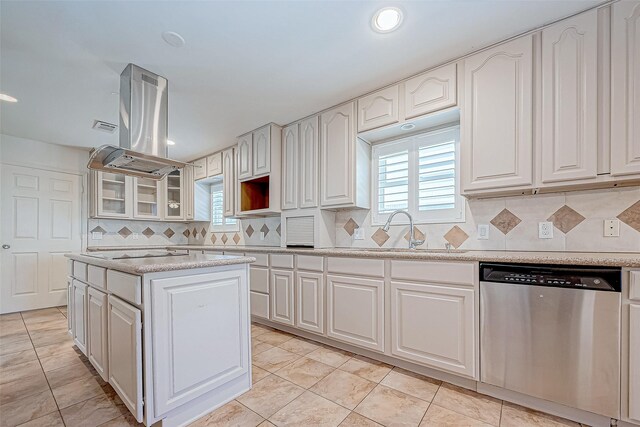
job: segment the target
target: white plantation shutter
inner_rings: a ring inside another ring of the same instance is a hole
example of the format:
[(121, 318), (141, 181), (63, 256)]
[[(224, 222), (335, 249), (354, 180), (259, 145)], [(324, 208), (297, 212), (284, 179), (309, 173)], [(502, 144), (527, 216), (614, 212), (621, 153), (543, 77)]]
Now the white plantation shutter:
[(409, 185), (408, 180), (409, 174), (408, 170), (409, 166), (409, 151), (407, 149), (385, 155), (381, 155), (378, 160), (378, 212), (383, 213), (390, 213), (398, 209), (407, 209), (409, 200)]
[(214, 230), (225, 231), (237, 231), (237, 220), (233, 218), (225, 218), (224, 215), (223, 182), (219, 181), (211, 184), (211, 207), (212, 211), (211, 218), (211, 223)]
[(456, 171), (455, 140), (447, 143), (430, 146), (419, 147), (419, 165), (418, 178), (419, 182), (418, 195), (418, 210), (423, 211), (445, 209), (454, 209), (456, 202)]

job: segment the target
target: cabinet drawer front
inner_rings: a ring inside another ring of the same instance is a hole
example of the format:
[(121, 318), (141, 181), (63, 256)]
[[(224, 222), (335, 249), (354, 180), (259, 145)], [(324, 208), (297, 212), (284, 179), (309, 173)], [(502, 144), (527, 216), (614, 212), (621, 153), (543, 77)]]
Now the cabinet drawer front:
[(293, 255), (283, 254), (271, 254), (271, 267), (276, 268), (280, 268), (293, 269), (294, 267)]
[(408, 80), (404, 84), (405, 112), (405, 118), (411, 118), (454, 106), (457, 102), (456, 64), (452, 64), (421, 74)]
[(138, 305), (142, 305), (141, 277), (129, 274), (128, 274), (113, 270), (107, 270), (107, 289), (114, 294), (127, 301)]
[(88, 283), (99, 288), (106, 289), (106, 274), (107, 270), (105, 268), (89, 265), (87, 271)]
[(629, 278), (630, 287), (629, 294), (629, 299), (633, 300), (640, 301), (640, 271), (631, 271)]
[(269, 293), (269, 269), (251, 266), (250, 269), (250, 290), (267, 294)]
[(251, 315), (265, 319), (269, 319), (270, 315), (269, 310), (269, 295), (265, 294), (258, 293), (251, 291), (250, 295)]
[(298, 255), (297, 258), (297, 269), (302, 270), (315, 271), (322, 272), (324, 269), (324, 261), (323, 257), (318, 256)]
[(246, 253), (245, 256), (252, 257), (256, 258), (256, 262), (252, 263), (251, 266), (269, 267), (268, 259), (269, 255), (265, 253)]
[(384, 277), (384, 260), (376, 259), (352, 258), (328, 258), (328, 272), (333, 273), (379, 277)]
[(87, 264), (77, 261), (73, 261), (73, 277), (79, 280), (86, 282), (87, 280)]
[(391, 260), (391, 279), (425, 282), (430, 282), (473, 286), (477, 275), (475, 267), (476, 263), (454, 262), (406, 261)]
[(399, 85), (394, 85), (358, 99), (357, 103), (358, 107), (358, 132), (364, 131), (387, 125), (398, 122), (399, 114)]

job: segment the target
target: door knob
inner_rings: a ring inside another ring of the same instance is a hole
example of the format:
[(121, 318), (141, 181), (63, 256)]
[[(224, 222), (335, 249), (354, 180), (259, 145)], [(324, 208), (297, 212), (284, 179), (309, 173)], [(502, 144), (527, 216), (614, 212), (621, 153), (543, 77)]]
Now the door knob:
[(3, 249), (9, 249), (10, 247), (10, 245), (4, 244), (2, 246)]

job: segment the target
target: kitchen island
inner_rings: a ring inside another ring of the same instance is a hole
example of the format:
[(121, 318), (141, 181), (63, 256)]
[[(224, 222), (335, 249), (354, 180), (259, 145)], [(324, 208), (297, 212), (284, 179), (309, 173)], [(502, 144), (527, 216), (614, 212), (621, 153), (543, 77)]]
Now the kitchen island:
[(158, 422), (165, 426), (185, 425), (245, 392), (251, 388), (250, 335), (248, 265), (256, 258), (241, 256), (194, 254), (177, 251), (150, 250), (139, 251), (69, 254), (68, 288), (69, 330), (75, 344), (87, 357), (102, 378), (111, 385), (137, 420), (148, 426)]

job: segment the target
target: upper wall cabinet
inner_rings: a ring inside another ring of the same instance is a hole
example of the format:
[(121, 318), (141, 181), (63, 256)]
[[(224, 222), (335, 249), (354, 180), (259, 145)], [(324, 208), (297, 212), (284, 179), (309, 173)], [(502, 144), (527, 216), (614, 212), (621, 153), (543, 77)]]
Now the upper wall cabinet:
[(193, 174), (194, 176), (194, 180), (198, 180), (206, 178), (208, 176), (207, 169), (207, 158), (203, 158), (196, 160), (193, 162), (194, 166), (193, 168), (194, 170)]
[(503, 44), (464, 59), (464, 94), (461, 123), (462, 131), (461, 151), (462, 177), (462, 188), (464, 195), (479, 190), (531, 186), (533, 182), (532, 168), (533, 48), (533, 37), (529, 35)]
[(138, 218), (155, 219), (160, 219), (161, 215), (160, 208), (159, 210), (160, 201), (159, 197), (161, 193), (160, 187), (162, 182), (148, 178), (141, 178), (135, 177), (133, 179), (134, 183), (133, 187), (135, 204), (134, 205), (134, 217)]
[(132, 178), (121, 174), (98, 171), (91, 174), (92, 180), (92, 216), (97, 217), (104, 217), (127, 218), (131, 217), (133, 213)]
[(592, 10), (546, 28), (542, 32), (542, 138), (540, 146), (540, 155), (541, 179), (543, 183), (574, 180), (593, 179), (597, 178), (598, 153), (598, 10)]
[(271, 169), (271, 125), (268, 125), (253, 132), (253, 151), (252, 155), (253, 163), (253, 177), (270, 173)]
[(223, 179), (223, 215), (226, 217), (233, 217), (235, 214), (235, 188), (236, 184), (235, 175), (235, 168), (234, 148), (225, 149), (221, 154)]
[(618, 175), (640, 174), (640, 1), (621, 1), (612, 4), (611, 61), (611, 175)]
[(454, 106), (457, 104), (456, 64), (450, 64), (424, 73), (407, 80), (404, 84), (404, 99), (405, 119), (413, 118), (421, 115), (428, 114), (446, 108)]
[(318, 115), (299, 122), (299, 148), (300, 156), (298, 185), (299, 183), (299, 207), (303, 208), (318, 207), (318, 170), (319, 158), (318, 139), (319, 135), (318, 130)]
[(398, 122), (399, 118), (399, 85), (394, 85), (358, 99), (357, 103), (358, 113), (358, 132), (360, 132), (387, 125)]
[(297, 197), (298, 193), (297, 189), (298, 185), (298, 166), (299, 126), (297, 123), (283, 129), (282, 144), (282, 167), (283, 171), (282, 176), (282, 209), (294, 209), (298, 207)]
[(237, 179), (244, 179), (249, 178), (253, 175), (252, 162), (252, 156), (253, 146), (252, 142), (253, 134), (249, 133), (238, 138), (238, 144), (237, 148), (238, 154), (238, 158)]
[(222, 153), (218, 152), (207, 157), (207, 176), (210, 177), (216, 176), (222, 174), (223, 170), (222, 163)]

